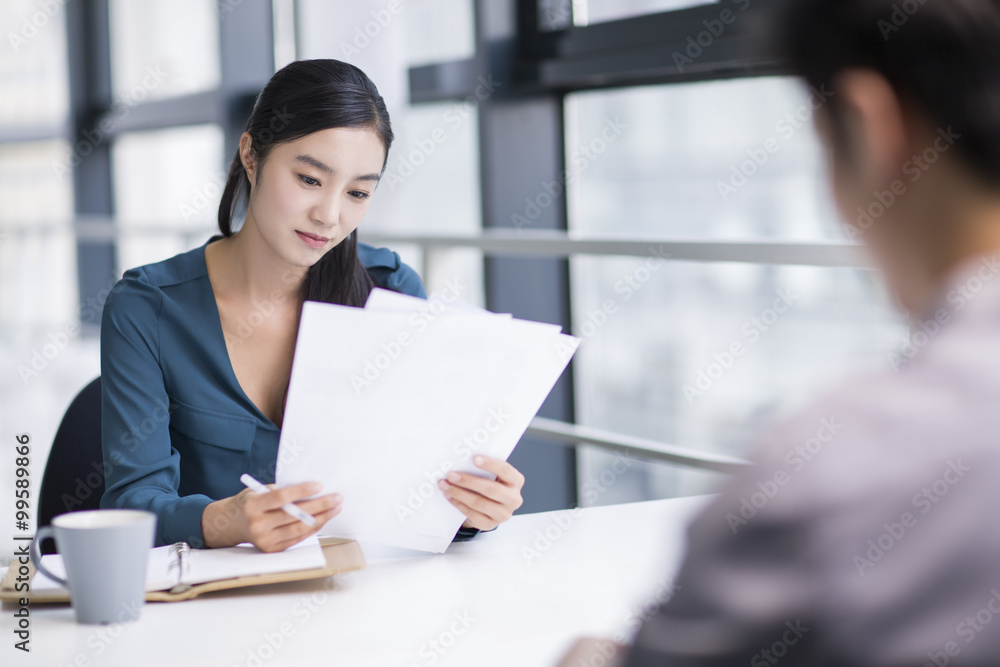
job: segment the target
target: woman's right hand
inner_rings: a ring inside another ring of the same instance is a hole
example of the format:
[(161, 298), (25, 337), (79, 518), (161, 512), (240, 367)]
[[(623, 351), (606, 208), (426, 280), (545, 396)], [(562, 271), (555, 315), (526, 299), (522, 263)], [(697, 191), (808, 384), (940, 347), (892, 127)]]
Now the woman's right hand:
[[(301, 500), (322, 490), (319, 482), (306, 482), (278, 489), (274, 484), (265, 485), (272, 491), (260, 494), (246, 488), (236, 495), (213, 502), (206, 506), (202, 516), (202, 529), (205, 547), (225, 547), (250, 541), (262, 551), (269, 552), (281, 551), (317, 532), (334, 516), (341, 510), (342, 496), (336, 493), (323, 495), (309, 500)], [(293, 502), (316, 519), (316, 524), (311, 526), (289, 515), (281, 507), (288, 502)]]

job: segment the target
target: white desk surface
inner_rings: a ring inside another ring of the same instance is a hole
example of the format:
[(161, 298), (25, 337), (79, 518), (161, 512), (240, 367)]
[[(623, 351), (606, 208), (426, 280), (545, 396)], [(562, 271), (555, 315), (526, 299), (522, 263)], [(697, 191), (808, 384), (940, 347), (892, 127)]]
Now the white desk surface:
[(279, 666), (422, 667), (431, 665), (553, 667), (575, 637), (586, 634), (610, 637), (619, 632), (628, 637), (671, 581), (684, 551), (684, 527), (709, 496), (694, 497), (517, 516), (494, 532), (481, 534), (470, 542), (452, 544), (444, 555), (427, 555), (409, 551), (365, 548), (368, 568), (322, 580), (288, 583), (212, 594), (189, 601), (145, 604), (137, 622), (122, 625), (92, 626), (76, 624), (70, 605), (31, 606), (31, 655), (13, 649), (13, 604), (0, 609), (1, 665), (94, 666), (116, 667)]

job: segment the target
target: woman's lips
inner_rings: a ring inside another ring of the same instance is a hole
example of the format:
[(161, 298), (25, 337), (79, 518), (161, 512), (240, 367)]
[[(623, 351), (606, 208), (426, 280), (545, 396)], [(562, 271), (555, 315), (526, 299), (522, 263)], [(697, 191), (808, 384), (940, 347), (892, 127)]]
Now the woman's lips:
[(302, 240), (312, 248), (320, 248), (327, 244), (329, 240), (328, 238), (309, 234), (296, 230), (296, 232)]

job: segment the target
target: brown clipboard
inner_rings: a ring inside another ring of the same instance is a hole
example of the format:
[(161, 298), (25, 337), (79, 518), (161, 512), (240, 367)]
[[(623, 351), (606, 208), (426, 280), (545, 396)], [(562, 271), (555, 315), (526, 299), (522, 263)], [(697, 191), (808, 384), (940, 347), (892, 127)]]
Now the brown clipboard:
[[(193, 585), (183, 592), (174, 593), (164, 590), (146, 592), (145, 599), (149, 602), (171, 602), (191, 599), (207, 592), (239, 588), (267, 584), (323, 578), (336, 574), (366, 568), (366, 562), (362, 551), (357, 541), (331, 537), (320, 537), (319, 541), (326, 560), (326, 567), (247, 576), (211, 581)], [(0, 584), (0, 601), (17, 603), (20, 599), (26, 599), (32, 603), (65, 603), (70, 601), (69, 592), (64, 589), (51, 589), (36, 591), (19, 591), (15, 588), (22, 565), (15, 558)], [(29, 585), (35, 574), (34, 564), (29, 561), (27, 565)]]

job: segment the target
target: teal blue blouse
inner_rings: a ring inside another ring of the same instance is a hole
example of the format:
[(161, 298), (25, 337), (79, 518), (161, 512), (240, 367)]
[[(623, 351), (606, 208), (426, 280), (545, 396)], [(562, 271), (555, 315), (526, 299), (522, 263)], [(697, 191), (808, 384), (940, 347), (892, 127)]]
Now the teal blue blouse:
[[(101, 328), (102, 440), (106, 477), (101, 507), (148, 509), (157, 515), (156, 545), (185, 541), (196, 547), (203, 546), (201, 515), (210, 502), (239, 493), (244, 488), (238, 478), (246, 471), (264, 483), (274, 482), (280, 429), (245, 395), (233, 371), (205, 261), (204, 247), (222, 236), (215, 235), (201, 246), (160, 262), (127, 270), (114, 287), (103, 311)], [(358, 256), (378, 286), (426, 298), (421, 279), (395, 252), (358, 243)], [(457, 539), (469, 537), (478, 531), (460, 530)]]

